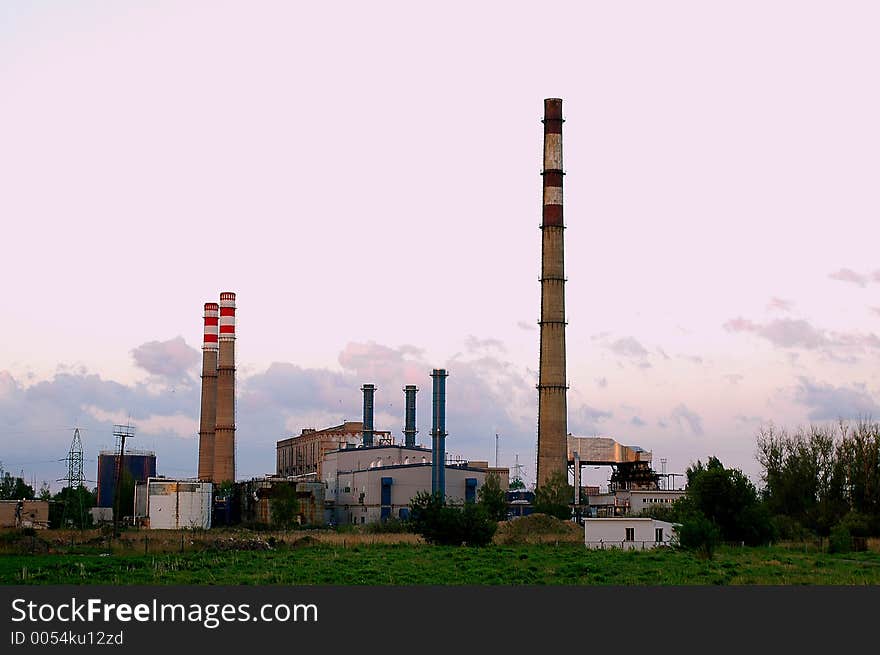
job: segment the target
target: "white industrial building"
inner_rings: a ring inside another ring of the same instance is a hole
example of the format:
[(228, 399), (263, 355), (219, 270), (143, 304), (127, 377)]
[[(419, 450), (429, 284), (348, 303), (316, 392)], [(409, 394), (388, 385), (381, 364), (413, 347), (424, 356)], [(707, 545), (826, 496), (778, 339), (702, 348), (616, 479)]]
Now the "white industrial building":
[(646, 550), (661, 546), (674, 545), (677, 541), (676, 528), (679, 524), (649, 518), (627, 517), (620, 518), (584, 518), (584, 525), (585, 543), (588, 548), (597, 549), (619, 548), (627, 550)]
[(135, 508), (146, 509), (146, 516), (137, 518), (143, 521), (144, 525), (152, 529), (210, 528), (212, 513), (212, 484), (189, 479), (183, 480), (149, 477), (145, 485), (137, 485), (135, 491)]
[[(325, 454), (322, 469), (323, 480), (327, 488), (326, 496), (331, 514), (336, 524), (364, 524), (390, 518), (407, 518), (411, 499), (422, 491), (431, 492), (432, 470), (432, 453), (430, 449), (397, 445), (383, 445), (371, 447), (351, 448), (332, 451)], [(487, 471), (485, 466), (475, 467), (464, 461), (445, 464), (445, 495), (449, 502), (467, 502), (476, 500), (478, 488), (484, 483)]]

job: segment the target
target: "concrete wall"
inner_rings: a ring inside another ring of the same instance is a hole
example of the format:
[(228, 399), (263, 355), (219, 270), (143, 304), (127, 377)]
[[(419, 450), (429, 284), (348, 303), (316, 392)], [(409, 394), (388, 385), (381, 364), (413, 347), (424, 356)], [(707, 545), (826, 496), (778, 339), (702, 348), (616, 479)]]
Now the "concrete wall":
[[(584, 520), (585, 545), (589, 548), (617, 548), (642, 550), (670, 544), (673, 539), (675, 524), (648, 518), (589, 518)], [(656, 529), (662, 529), (662, 541), (657, 541)], [(632, 530), (632, 539), (627, 539), (627, 530)]]
[(49, 524), (49, 501), (29, 500), (21, 501), (21, 511), (17, 520), (16, 515), (16, 508), (20, 500), (5, 500), (0, 502), (0, 527), (31, 527), (40, 529), (47, 528)]

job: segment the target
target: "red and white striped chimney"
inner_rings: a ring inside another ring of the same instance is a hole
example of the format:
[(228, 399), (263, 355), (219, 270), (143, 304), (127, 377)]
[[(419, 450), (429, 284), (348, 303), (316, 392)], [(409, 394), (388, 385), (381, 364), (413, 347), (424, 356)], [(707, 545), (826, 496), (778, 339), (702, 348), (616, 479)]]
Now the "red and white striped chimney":
[(219, 313), (219, 353), (217, 375), (217, 406), (214, 445), (213, 481), (217, 483), (235, 480), (235, 328), (236, 293), (224, 292), (220, 294)]
[(210, 302), (204, 304), (204, 327), (202, 381), (199, 440), (198, 479), (204, 481), (213, 481), (215, 429), (217, 404), (218, 327), (219, 317), (219, 307), (217, 303)]

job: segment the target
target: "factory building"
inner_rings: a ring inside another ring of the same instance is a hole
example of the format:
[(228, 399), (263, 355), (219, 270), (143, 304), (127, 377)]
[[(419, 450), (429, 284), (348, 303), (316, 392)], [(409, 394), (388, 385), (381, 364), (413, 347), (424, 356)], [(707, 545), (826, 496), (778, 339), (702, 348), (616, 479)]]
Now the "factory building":
[(662, 546), (673, 545), (677, 540), (676, 529), (679, 524), (672, 523), (649, 518), (586, 518), (584, 522), (585, 545), (589, 548), (594, 549), (620, 548), (626, 550), (647, 550)]
[[(326, 455), (322, 471), (332, 520), (337, 524), (364, 524), (392, 518), (407, 518), (412, 498), (420, 492), (431, 492), (434, 468), (431, 449), (398, 445), (387, 445), (331, 451)], [(477, 498), (477, 490), (484, 483), (487, 472), (486, 468), (477, 468), (463, 461), (444, 465), (446, 500), (454, 502), (474, 502)]]
[(325, 485), (318, 481), (294, 481), (286, 478), (270, 477), (263, 477), (249, 480), (238, 485), (240, 516), (240, 521), (245, 524), (265, 526), (273, 524), (272, 509), (273, 495), (279, 487), (292, 486), (297, 502), (297, 523), (303, 525), (326, 525), (331, 519), (325, 501)]
[[(106, 508), (112, 508), (114, 504), (116, 477), (118, 458), (116, 451), (110, 450), (104, 450), (99, 453), (98, 459), (97, 480), (98, 491), (97, 500), (97, 507)], [(127, 450), (123, 456), (122, 469), (122, 481), (125, 482), (127, 478), (133, 479), (134, 484), (143, 483), (150, 477), (156, 476), (156, 452), (140, 450)], [(128, 510), (123, 510), (124, 515)]]
[[(276, 475), (280, 477), (295, 477), (311, 475), (318, 480), (322, 479), (322, 464), (325, 454), (333, 450), (361, 447), (363, 441), (364, 423), (359, 421), (344, 421), (342, 424), (322, 429), (304, 428), (301, 434), (276, 442)], [(371, 431), (380, 445), (392, 443), (391, 431)]]
[[(656, 473), (652, 467), (652, 453), (638, 446), (626, 446), (609, 437), (579, 437), (567, 435), (568, 461), (574, 472), (575, 497), (574, 504), (579, 515), (589, 517), (611, 517), (636, 516), (653, 506), (667, 506), (687, 493), (683, 490), (662, 489), (660, 485), (661, 474)], [(612, 470), (607, 493), (600, 493), (598, 487), (581, 487), (581, 469), (585, 466), (609, 466)]]

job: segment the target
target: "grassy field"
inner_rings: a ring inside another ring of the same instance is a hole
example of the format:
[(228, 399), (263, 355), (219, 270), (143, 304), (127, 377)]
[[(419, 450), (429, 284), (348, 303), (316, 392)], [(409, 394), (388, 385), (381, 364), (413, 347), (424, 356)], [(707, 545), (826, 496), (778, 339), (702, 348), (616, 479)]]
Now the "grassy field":
[(12, 554), (0, 555), (0, 584), (151, 584), (420, 585), (525, 585), (726, 585), (749, 584), (793, 585), (880, 585), (880, 552), (865, 552), (836, 555), (778, 547), (756, 548), (723, 547), (708, 561), (686, 552), (667, 549), (655, 551), (590, 551), (575, 543), (498, 545), (483, 548), (443, 547), (409, 543), (387, 544), (380, 543), (345, 546), (316, 542), (300, 546), (281, 545), (270, 550), (201, 551), (153, 554)]

